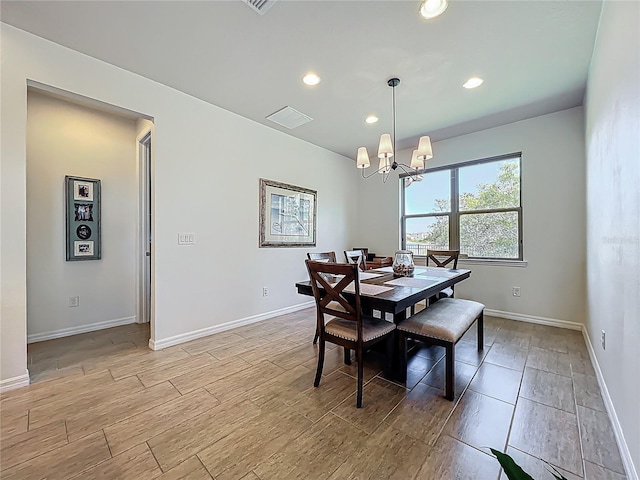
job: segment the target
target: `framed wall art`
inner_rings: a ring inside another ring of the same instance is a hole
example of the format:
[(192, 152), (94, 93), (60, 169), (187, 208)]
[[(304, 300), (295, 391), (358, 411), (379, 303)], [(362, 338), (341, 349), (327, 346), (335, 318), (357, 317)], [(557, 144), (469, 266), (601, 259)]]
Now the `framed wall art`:
[(305, 247), (316, 246), (316, 202), (317, 192), (309, 189), (260, 178), (259, 227), (260, 247)]
[(101, 258), (101, 207), (100, 202), (101, 184), (99, 179), (95, 179), (70, 176), (65, 176), (65, 206), (66, 228), (66, 261), (97, 260)]

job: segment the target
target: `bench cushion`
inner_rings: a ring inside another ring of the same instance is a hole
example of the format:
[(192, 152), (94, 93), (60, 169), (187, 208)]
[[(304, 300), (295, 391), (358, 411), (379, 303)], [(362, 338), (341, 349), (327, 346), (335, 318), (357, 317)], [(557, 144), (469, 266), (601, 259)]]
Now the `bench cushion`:
[[(367, 342), (374, 339), (385, 335), (393, 331), (397, 326), (390, 322), (372, 317), (362, 317), (363, 327), (363, 342)], [(356, 322), (349, 320), (338, 318), (333, 318), (325, 324), (325, 331), (334, 336), (348, 340), (355, 341), (357, 337)]]
[(416, 314), (398, 324), (397, 329), (410, 334), (456, 343), (480, 315), (484, 309), (484, 305), (478, 302), (454, 298), (446, 298), (438, 301)]

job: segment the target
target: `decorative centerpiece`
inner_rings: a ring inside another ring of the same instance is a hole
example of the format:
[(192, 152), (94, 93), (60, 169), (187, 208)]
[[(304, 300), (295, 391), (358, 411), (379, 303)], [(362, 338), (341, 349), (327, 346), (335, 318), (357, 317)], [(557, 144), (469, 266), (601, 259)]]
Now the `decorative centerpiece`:
[(393, 262), (392, 268), (394, 276), (403, 277), (408, 277), (413, 276), (415, 268), (413, 258), (413, 252), (408, 250), (400, 250), (395, 253), (395, 258)]

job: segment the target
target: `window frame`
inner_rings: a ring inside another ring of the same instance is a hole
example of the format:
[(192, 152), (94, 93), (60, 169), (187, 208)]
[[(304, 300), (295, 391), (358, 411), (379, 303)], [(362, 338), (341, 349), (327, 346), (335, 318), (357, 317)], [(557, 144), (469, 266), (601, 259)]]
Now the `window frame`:
[[(518, 217), (518, 258), (496, 257), (487, 257), (461, 256), (460, 259), (468, 259), (476, 261), (484, 261), (493, 262), (497, 261), (510, 262), (524, 262), (523, 241), (522, 181), (523, 177), (522, 164), (522, 151), (507, 154), (425, 169), (421, 173), (426, 174), (446, 170), (450, 170), (450, 211), (406, 215), (406, 190), (405, 179), (411, 175), (404, 173), (400, 175), (401, 189), (401, 210), (400, 214), (401, 248), (406, 250), (406, 224), (408, 219), (449, 216), (449, 249), (460, 250), (460, 219), (462, 215), (490, 213), (516, 212)], [(519, 166), (519, 206), (477, 210), (460, 211), (459, 204), (459, 170), (464, 167), (507, 160), (517, 158)]]

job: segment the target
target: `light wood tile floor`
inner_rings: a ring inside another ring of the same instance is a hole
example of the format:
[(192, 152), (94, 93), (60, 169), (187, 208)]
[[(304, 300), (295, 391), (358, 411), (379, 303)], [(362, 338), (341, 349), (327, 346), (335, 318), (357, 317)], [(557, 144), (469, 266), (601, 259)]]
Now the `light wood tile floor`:
[(477, 353), (474, 327), (456, 347), (456, 397), (452, 403), (443, 398), (444, 365), (442, 348), (416, 345), (410, 358), (407, 384), (397, 384), (383, 379), (375, 354), (368, 355), (365, 364), (364, 409), (355, 409), (356, 365), (344, 366), (342, 351), (329, 344), (320, 388), (312, 387), (318, 349), (311, 342), (315, 328), (315, 309), (308, 309), (155, 352), (147, 348), (149, 333), (147, 325), (131, 325), (28, 345), (31, 385), (0, 396), (0, 478), (5, 479), (242, 479), (247, 480), (286, 479), (499, 479), (502, 472), (487, 447), (509, 452), (538, 480), (551, 479), (540, 458), (559, 468), (568, 479), (625, 479), (622, 463), (582, 336), (579, 332), (486, 317), (484, 352)]

